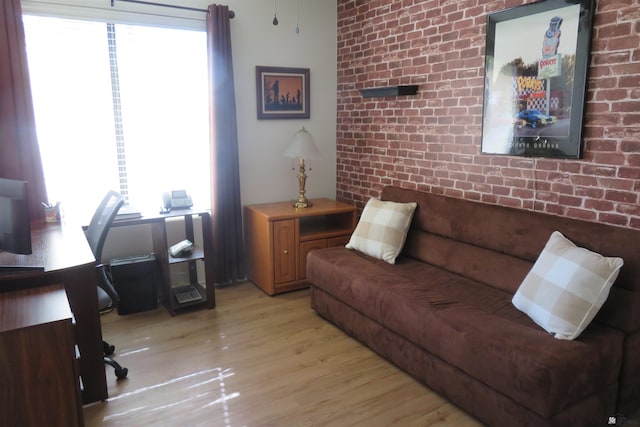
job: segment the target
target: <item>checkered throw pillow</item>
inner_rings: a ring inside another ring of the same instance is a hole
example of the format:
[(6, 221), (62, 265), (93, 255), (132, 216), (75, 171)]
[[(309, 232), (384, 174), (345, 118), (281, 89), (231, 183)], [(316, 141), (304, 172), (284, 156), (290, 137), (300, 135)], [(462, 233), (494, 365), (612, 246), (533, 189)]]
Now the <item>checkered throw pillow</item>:
[(407, 203), (400, 203), (388, 201), (381, 201), (376, 198), (371, 198), (366, 205), (356, 228), (346, 246), (347, 248), (354, 249), (368, 255), (385, 261), (390, 264), (394, 264), (405, 243), (407, 233), (417, 204), (413, 202)]
[(617, 277), (624, 260), (618, 257), (606, 257), (586, 249), (578, 247), (556, 230), (551, 236), (531, 270), (527, 275), (512, 299), (514, 306), (525, 313), (544, 329), (559, 339), (571, 340), (577, 338), (593, 319), (607, 298), (611, 287)]

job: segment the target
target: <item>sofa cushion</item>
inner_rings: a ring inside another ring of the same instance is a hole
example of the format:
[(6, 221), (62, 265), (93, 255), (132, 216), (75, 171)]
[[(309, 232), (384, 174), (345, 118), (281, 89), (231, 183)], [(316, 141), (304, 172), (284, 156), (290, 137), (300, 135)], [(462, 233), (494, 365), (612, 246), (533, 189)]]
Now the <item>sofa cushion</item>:
[(346, 246), (347, 248), (356, 250), (376, 258), (381, 259), (391, 264), (395, 263), (396, 258), (402, 249), (406, 240), (407, 231), (411, 223), (412, 217), (416, 206), (415, 202), (406, 203), (384, 202), (376, 198), (371, 198), (366, 205), (356, 228)]
[(544, 417), (549, 417), (605, 387), (615, 383), (622, 362), (620, 351), (624, 334), (594, 323), (577, 341), (556, 340), (540, 328), (527, 316), (511, 305), (511, 294), (414, 259), (400, 256), (395, 266), (343, 248), (337, 247), (310, 252), (307, 262), (307, 276), (311, 283), (371, 319), (430, 353)]
[(538, 258), (512, 299), (514, 305), (529, 316), (544, 329), (559, 339), (575, 339), (588, 326), (604, 303), (623, 263), (623, 259), (616, 257), (607, 257), (577, 246), (559, 232), (553, 232)]

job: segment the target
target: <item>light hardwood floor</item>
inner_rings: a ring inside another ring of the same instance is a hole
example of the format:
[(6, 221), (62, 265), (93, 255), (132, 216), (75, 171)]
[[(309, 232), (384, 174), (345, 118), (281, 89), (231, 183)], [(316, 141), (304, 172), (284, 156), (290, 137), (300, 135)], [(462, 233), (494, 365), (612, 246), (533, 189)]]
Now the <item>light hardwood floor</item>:
[(113, 312), (102, 317), (103, 336), (117, 346), (116, 358), (131, 372), (126, 380), (116, 381), (112, 369), (108, 367), (107, 376), (110, 397), (108, 401), (84, 406), (86, 426), (368, 426), (436, 426), (475, 427), (481, 424), (317, 315), (310, 307), (308, 289), (270, 297), (250, 283), (216, 289), (217, 308), (200, 310), (171, 317), (164, 308), (123, 316)]

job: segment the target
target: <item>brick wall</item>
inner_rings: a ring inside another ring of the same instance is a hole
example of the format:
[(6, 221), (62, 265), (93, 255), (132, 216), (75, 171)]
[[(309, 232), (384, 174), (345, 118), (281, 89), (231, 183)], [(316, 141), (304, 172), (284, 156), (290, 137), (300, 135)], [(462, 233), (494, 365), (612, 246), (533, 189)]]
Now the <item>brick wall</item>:
[[(520, 0), (483, 1), (479, 0), (338, 0), (338, 35), (337, 198), (363, 207), (370, 197), (379, 195), (382, 186), (391, 185), (420, 189), (454, 196), (640, 229), (640, 0), (597, 0), (583, 136), (583, 159), (557, 159), (480, 155), (484, 83), (485, 26), (487, 14), (531, 2)], [(362, 98), (359, 88), (416, 83), (420, 88), (417, 96)]]

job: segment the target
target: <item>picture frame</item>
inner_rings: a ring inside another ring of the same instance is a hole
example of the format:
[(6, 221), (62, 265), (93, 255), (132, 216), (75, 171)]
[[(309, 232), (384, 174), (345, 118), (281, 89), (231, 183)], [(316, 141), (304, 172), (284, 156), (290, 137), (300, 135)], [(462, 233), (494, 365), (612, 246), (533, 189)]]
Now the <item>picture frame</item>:
[(582, 131), (588, 68), (590, 59), (591, 37), (595, 0), (546, 0), (509, 9), (488, 15), (487, 22), (485, 61), (485, 79), (481, 150), (481, 154), (496, 154), (535, 157), (582, 158)]
[(294, 68), (263, 66), (256, 66), (257, 120), (274, 119), (310, 119), (310, 70), (306, 68)]

